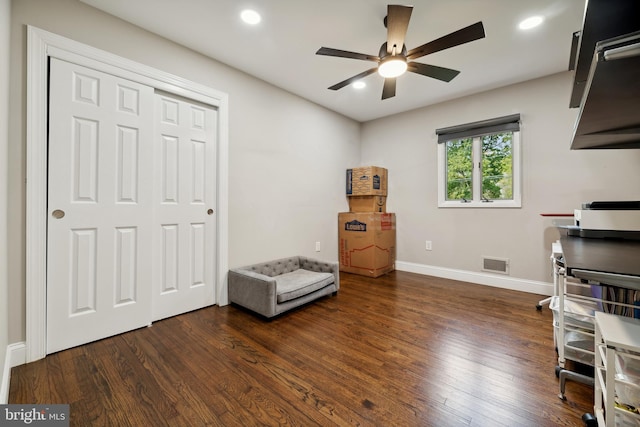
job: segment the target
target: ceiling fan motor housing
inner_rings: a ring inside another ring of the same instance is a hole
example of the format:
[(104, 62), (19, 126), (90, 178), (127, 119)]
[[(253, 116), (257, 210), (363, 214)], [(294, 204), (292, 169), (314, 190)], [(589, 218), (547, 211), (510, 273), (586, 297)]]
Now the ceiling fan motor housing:
[(389, 55), (387, 48), (387, 42), (385, 42), (380, 46), (379, 56), (381, 60), (381, 63), (387, 56), (401, 56), (405, 58), (406, 58), (407, 52), (406, 45), (403, 44), (400, 52), (398, 52), (397, 48), (395, 51), (395, 55), (393, 53)]

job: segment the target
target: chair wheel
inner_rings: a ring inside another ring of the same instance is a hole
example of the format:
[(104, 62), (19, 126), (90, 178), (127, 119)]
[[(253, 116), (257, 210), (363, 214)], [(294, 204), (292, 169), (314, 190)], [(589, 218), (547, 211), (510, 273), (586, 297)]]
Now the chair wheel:
[(559, 378), (560, 374), (560, 373), (563, 369), (562, 367), (558, 366), (556, 366), (555, 369), (555, 374), (556, 378)]
[(583, 421), (586, 427), (598, 427), (598, 423), (596, 418), (591, 414), (587, 413), (584, 413), (582, 417), (582, 421)]
[(542, 309), (542, 305), (538, 304), (536, 306), (536, 310), (541, 311)]

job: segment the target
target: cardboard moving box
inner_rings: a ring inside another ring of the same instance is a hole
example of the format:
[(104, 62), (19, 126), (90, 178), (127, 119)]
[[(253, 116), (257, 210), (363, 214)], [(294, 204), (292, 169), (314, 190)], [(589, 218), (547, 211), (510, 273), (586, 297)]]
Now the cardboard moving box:
[(395, 269), (396, 249), (396, 230), (394, 213), (339, 213), (338, 217), (339, 225), (339, 251), (340, 271), (354, 273), (372, 277), (378, 277)]
[(379, 212), (386, 213), (386, 196), (352, 196), (348, 197), (349, 205), (350, 212)]
[(349, 196), (364, 196), (368, 195), (387, 196), (387, 171), (384, 167), (369, 166), (347, 169), (346, 176), (346, 194)]

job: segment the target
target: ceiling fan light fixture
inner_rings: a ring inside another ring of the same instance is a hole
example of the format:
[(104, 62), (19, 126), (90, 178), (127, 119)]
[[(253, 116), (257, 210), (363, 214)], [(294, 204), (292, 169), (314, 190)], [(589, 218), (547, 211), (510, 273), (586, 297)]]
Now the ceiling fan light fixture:
[(485, 37), (484, 25), (481, 21), (458, 30), (407, 51), (405, 39), (413, 6), (387, 5), (387, 15), (384, 21), (387, 29), (387, 40), (381, 45), (378, 56), (325, 47), (321, 47), (315, 54), (376, 62), (375, 66), (329, 87), (328, 90), (337, 90), (353, 84), (357, 81), (377, 72), (384, 80), (381, 101), (396, 96), (396, 77), (400, 76), (407, 71), (446, 82), (449, 82), (458, 75), (460, 71), (413, 61), (417, 58), (480, 39)]
[(378, 67), (378, 72), (382, 77), (387, 78), (394, 78), (399, 76), (405, 73), (407, 69), (407, 65), (406, 58), (399, 56), (389, 56), (381, 61)]

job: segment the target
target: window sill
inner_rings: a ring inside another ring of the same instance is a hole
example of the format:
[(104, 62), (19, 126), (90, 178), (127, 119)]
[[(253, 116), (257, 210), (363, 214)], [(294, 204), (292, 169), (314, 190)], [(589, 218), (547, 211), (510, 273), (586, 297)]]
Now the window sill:
[(521, 208), (521, 202), (513, 200), (505, 201), (498, 201), (496, 200), (488, 202), (480, 202), (476, 201), (464, 202), (457, 200), (453, 201), (449, 201), (439, 202), (438, 208)]

